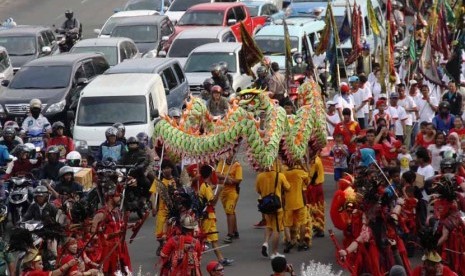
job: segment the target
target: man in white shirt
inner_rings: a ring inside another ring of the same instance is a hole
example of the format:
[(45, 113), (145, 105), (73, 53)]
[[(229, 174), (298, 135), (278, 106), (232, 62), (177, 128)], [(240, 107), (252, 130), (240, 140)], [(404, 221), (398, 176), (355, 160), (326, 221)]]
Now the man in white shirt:
[(397, 87), (397, 91), (399, 95), (398, 105), (404, 108), (408, 116), (407, 120), (405, 122), (404, 143), (407, 147), (408, 150), (411, 146), (413, 126), (416, 121), (416, 113), (418, 110), (416, 105), (412, 97), (406, 94), (405, 89), (405, 85), (400, 83)]
[(351, 76), (349, 79), (349, 83), (351, 87), (352, 96), (354, 100), (355, 117), (357, 118), (359, 124), (362, 129), (366, 128), (365, 118), (365, 114), (367, 114), (369, 110), (368, 109), (369, 101), (370, 97), (366, 90), (361, 88), (360, 86), (359, 77), (357, 76)]
[(406, 125), (406, 121), (407, 121), (409, 117), (404, 108), (398, 105), (399, 95), (399, 94), (395, 92), (390, 94), (390, 103), (389, 110), (393, 110), (392, 114), (393, 112), (394, 114), (394, 109), (397, 114), (397, 120), (394, 121), (395, 127), (394, 126), (395, 131), (396, 139), (402, 142), (404, 141), (404, 137)]
[(420, 90), (422, 97), (420, 97), (416, 98), (415, 102), (417, 106), (419, 115), (419, 121), (420, 123), (424, 121), (428, 122), (432, 122), (432, 118), (433, 119), (438, 108), (439, 103), (437, 98), (433, 97), (430, 95), (430, 91), (428, 85), (425, 84), (421, 86)]
[(327, 125), (328, 134), (329, 136), (333, 136), (333, 133), (336, 125), (340, 122), (341, 122), (339, 115), (336, 111), (336, 103), (332, 101), (327, 101), (326, 103), (327, 107), (327, 111), (326, 115)]
[(354, 115), (354, 99), (352, 95), (350, 93), (350, 88), (348, 84), (344, 82), (343, 81), (340, 85), (340, 94), (336, 94), (333, 99), (334, 102), (336, 102), (336, 108), (339, 115), (341, 122), (343, 119), (342, 110), (345, 108), (349, 108), (352, 112), (351, 111), (352, 120), (354, 120), (355, 122)]

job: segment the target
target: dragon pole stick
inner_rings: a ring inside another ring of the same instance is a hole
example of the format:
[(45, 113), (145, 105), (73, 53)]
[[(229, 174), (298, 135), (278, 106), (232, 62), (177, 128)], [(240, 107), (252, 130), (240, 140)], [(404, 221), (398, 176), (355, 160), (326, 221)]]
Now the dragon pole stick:
[(332, 229), (329, 229), (328, 231), (331, 239), (336, 248), (336, 259), (339, 265), (344, 268), (348, 270), (353, 276), (355, 273), (354, 268), (348, 263), (347, 259), (342, 259), (340, 255), (339, 257), (339, 250), (342, 250), (342, 248), (336, 238)]
[[(378, 164), (376, 160), (370, 155), (370, 157), (373, 161), (375, 165), (381, 173), (389, 185), (389, 186), (393, 186), (390, 183), (390, 182), (385, 174)], [(393, 187), (393, 192), (398, 199), (399, 197), (399, 196)]]

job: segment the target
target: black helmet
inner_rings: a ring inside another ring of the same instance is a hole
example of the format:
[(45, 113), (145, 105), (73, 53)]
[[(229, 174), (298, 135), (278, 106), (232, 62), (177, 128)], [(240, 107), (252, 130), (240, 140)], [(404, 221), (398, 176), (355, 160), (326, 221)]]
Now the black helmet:
[(450, 110), (450, 103), (446, 101), (442, 101), (441, 103), (440, 101), (438, 108), (439, 110), (443, 109), (447, 109)]
[(58, 122), (54, 122), (52, 125), (52, 130), (55, 131), (59, 129), (60, 128), (64, 129), (65, 127), (64, 123), (60, 121), (56, 121)]
[(125, 134), (125, 126), (121, 123), (118, 122), (118, 123), (113, 124), (113, 127), (117, 129), (118, 133), (117, 133), (118, 135), (116, 136), (121, 136), (122, 138)]
[(205, 79), (203, 83), (203, 87), (209, 86), (213, 86), (215, 83), (213, 79), (212, 78), (208, 78), (206, 79)]
[(65, 17), (68, 19), (72, 19), (74, 14), (72, 10), (66, 10), (65, 13)]
[(224, 74), (227, 74), (229, 69), (228, 68), (228, 63), (224, 61), (222, 61), (217, 65), (219, 65), (221, 69)]
[(60, 149), (56, 146), (50, 146), (47, 150), (47, 155), (52, 154), (60, 154)]
[(128, 138), (126, 142), (126, 144), (139, 144), (139, 142), (137, 138), (132, 136)]
[(108, 138), (110, 136), (117, 136), (118, 132), (118, 129), (114, 127), (112, 127), (108, 128), (105, 132), (105, 136)]
[(137, 134), (136, 137), (138, 140), (140, 145), (141, 144), (145, 146), (148, 146), (149, 142), (149, 138), (147, 134), (148, 133), (142, 132), (141, 132)]
[(456, 162), (456, 160), (452, 158), (443, 158), (440, 163), (440, 167), (441, 171), (445, 169), (451, 169), (455, 170)]
[(210, 68), (210, 72), (219, 72), (219, 74), (222, 70), (221, 71), (221, 66), (217, 63), (213, 64), (212, 64)]
[(49, 193), (47, 187), (43, 186), (44, 185), (40, 185), (36, 187), (33, 191), (34, 198), (36, 196), (47, 196)]
[(14, 139), (16, 134), (16, 130), (12, 127), (6, 127), (3, 131), (3, 137), (8, 136), (12, 137)]
[(263, 66), (261, 66), (257, 68), (257, 75), (262, 75), (267, 73), (267, 68)]
[(23, 153), (28, 153), (29, 155), (30, 151), (30, 150), (28, 146), (23, 144), (19, 144), (21, 145), (17, 145), (14, 149), (13, 152), (15, 156), (19, 156)]

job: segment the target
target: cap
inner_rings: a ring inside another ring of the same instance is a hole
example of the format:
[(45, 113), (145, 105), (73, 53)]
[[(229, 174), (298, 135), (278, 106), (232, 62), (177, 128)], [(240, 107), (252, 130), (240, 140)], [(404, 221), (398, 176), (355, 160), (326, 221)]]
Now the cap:
[(379, 97), (379, 99), (387, 99), (388, 98), (386, 93), (381, 93)]
[(390, 99), (397, 98), (399, 98), (399, 94), (396, 92), (394, 92), (390, 94)]
[(409, 83), (411, 85), (416, 85), (418, 82), (415, 80), (410, 80)]
[(337, 103), (333, 101), (327, 101), (326, 104), (327, 106), (336, 105)]
[(206, 269), (208, 273), (209, 271), (209, 273), (215, 270), (216, 268), (219, 264), (219, 262), (214, 260), (212, 261), (211, 261), (207, 264)]
[(349, 77), (349, 82), (358, 82), (359, 80), (358, 76), (353, 76)]
[(40, 100), (38, 99), (32, 99), (30, 102), (30, 108), (41, 108), (42, 106), (42, 104)]

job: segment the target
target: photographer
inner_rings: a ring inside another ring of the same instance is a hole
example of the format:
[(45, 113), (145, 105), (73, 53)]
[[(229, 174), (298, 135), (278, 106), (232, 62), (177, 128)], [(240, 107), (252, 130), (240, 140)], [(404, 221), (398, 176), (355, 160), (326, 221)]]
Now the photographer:
[(277, 256), (278, 257), (274, 257), (271, 261), (271, 265), (273, 270), (273, 272), (272, 276), (283, 276), (287, 273), (292, 276), (295, 276), (296, 274), (293, 268), (292, 264), (287, 264), (287, 261), (285, 257)]

